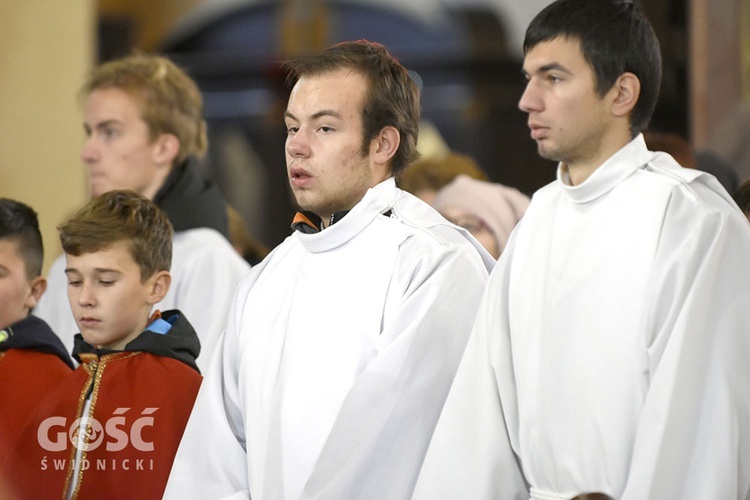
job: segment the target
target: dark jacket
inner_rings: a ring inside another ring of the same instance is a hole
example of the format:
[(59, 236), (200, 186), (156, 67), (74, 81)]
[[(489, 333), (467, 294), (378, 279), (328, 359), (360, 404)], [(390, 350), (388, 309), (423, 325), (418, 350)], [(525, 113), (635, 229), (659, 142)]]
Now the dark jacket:
[(213, 228), (228, 238), (228, 221), (226, 200), (216, 184), (201, 175), (197, 159), (190, 157), (182, 164), (173, 168), (163, 185), (154, 197), (154, 201), (167, 215), (175, 231), (181, 231), (203, 227)]

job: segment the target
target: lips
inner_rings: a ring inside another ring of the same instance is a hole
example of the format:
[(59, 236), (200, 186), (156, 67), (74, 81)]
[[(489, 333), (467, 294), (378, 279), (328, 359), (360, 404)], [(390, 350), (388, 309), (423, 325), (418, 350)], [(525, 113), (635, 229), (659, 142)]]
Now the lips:
[(86, 327), (90, 328), (96, 326), (101, 323), (101, 321), (97, 319), (89, 317), (84, 317), (79, 320), (82, 327)]
[(290, 178), (290, 182), (292, 187), (306, 187), (313, 181), (313, 176), (304, 169), (299, 167), (292, 167), (289, 172)]
[(542, 139), (548, 129), (549, 128), (534, 122), (530, 122), (528, 125), (531, 132), (530, 134), (533, 139), (537, 140)]

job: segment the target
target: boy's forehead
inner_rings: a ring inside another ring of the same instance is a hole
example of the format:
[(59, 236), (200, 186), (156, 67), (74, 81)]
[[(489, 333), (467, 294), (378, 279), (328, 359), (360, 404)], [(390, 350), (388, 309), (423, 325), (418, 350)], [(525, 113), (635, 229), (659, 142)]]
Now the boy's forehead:
[(101, 271), (106, 270), (123, 272), (128, 272), (133, 269), (137, 272), (140, 272), (129, 245), (127, 241), (119, 241), (102, 248), (74, 255), (69, 253), (65, 254), (67, 266), (66, 271)]

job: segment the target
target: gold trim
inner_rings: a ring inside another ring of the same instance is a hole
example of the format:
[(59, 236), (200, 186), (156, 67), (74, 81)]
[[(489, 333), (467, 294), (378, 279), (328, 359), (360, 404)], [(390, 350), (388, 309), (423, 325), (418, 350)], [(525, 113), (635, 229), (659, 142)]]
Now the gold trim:
[[(95, 412), (97, 399), (102, 377), (105, 369), (108, 363), (132, 357), (141, 354), (140, 350), (135, 352), (123, 352), (110, 354), (100, 357), (91, 353), (83, 353), (79, 355), (83, 363), (82, 367), (89, 375), (89, 382), (85, 385), (84, 389), (81, 393), (76, 414), (82, 416), (83, 409), (88, 391), (93, 380), (93, 386), (89, 411), (87, 417), (91, 420)], [(76, 446), (73, 446), (68, 472), (63, 493), (63, 499), (67, 499), (67, 493), (69, 489), (70, 480), (74, 471), (75, 461)], [(76, 500), (83, 481), (84, 470), (80, 468), (75, 490), (72, 493), (71, 498)], [(81, 451), (81, 462), (83, 462), (87, 455), (87, 446)], [(84, 446), (88, 444), (89, 435), (87, 432), (84, 441)]]

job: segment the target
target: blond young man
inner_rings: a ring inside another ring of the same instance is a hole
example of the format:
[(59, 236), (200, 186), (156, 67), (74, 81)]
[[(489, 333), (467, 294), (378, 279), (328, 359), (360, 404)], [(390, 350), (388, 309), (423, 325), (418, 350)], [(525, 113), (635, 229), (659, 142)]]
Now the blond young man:
[[(151, 55), (135, 55), (103, 64), (94, 69), (83, 87), (84, 105), (84, 126), (87, 136), (81, 151), (92, 197), (114, 189), (131, 189), (154, 201), (167, 215), (175, 230), (174, 240), (173, 285), (159, 306), (164, 309), (179, 308), (191, 316), (203, 346), (198, 366), (203, 370), (207, 368), (214, 347), (225, 324), (232, 293), (237, 283), (249, 270), (249, 265), (240, 257), (227, 240), (228, 230), (226, 201), (217, 186), (202, 178), (197, 159), (206, 151), (207, 143), (202, 101), (199, 89), (186, 73), (165, 57)], [(35, 312), (49, 322), (70, 350), (76, 329), (65, 296), (64, 260), (62, 256), (53, 263), (48, 274), (49, 291)]]

